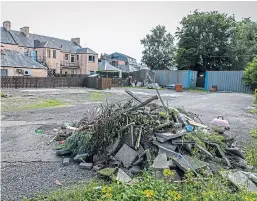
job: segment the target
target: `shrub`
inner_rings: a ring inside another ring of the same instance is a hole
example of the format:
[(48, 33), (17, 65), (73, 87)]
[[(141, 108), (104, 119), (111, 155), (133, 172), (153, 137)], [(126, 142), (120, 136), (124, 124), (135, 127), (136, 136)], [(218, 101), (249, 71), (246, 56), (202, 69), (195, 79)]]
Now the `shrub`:
[(255, 56), (252, 62), (249, 62), (245, 70), (243, 79), (247, 86), (249, 86), (252, 90), (257, 89), (257, 56)]

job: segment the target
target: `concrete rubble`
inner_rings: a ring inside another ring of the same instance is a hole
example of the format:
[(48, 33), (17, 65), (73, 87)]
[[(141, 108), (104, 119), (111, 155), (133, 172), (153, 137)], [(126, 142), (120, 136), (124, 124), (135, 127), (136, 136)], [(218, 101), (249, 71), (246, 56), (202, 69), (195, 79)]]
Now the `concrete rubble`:
[[(123, 104), (113, 104), (100, 108), (96, 108), (88, 113), (80, 122), (72, 125), (64, 126), (58, 133), (57, 140), (64, 140), (65, 149), (55, 151), (58, 156), (71, 156), (75, 162), (79, 162), (79, 168), (96, 171), (98, 175), (106, 177), (127, 183), (131, 181), (131, 176), (137, 175), (143, 170), (151, 169), (157, 178), (165, 178), (163, 171), (167, 169), (174, 173), (173, 179), (168, 180), (173, 182), (183, 180), (186, 172), (190, 170), (198, 176), (204, 172), (208, 174), (220, 174), (220, 169), (227, 169), (233, 171), (233, 173), (223, 174), (229, 181), (238, 187), (244, 182), (248, 182), (249, 186), (248, 189), (257, 193), (257, 174), (247, 172), (249, 166), (245, 160), (243, 152), (239, 147), (235, 146), (234, 139), (230, 136), (219, 133), (213, 134), (209, 128), (201, 122), (193, 114), (182, 109), (165, 106), (157, 89), (153, 86), (157, 90), (157, 95), (144, 100), (139, 99), (131, 91), (126, 91), (132, 99)], [(215, 141), (214, 135), (219, 139)], [(158, 98), (161, 104), (157, 104)], [(222, 136), (224, 140), (220, 140)]]

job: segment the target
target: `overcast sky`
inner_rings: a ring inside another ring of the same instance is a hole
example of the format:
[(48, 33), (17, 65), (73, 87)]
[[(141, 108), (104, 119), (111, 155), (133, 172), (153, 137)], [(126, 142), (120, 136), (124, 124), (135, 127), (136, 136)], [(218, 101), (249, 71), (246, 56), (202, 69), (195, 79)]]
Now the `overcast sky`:
[(91, 48), (99, 54), (106, 53), (120, 52), (135, 58), (140, 62), (142, 54), (141, 54), (143, 47), (139, 41), (154, 27), (159, 24), (164, 25), (169, 32), (174, 33), (183, 16), (196, 9), (203, 11), (215, 10), (227, 13), (231, 15), (235, 14), (236, 18), (240, 19), (244, 17), (250, 17), (257, 22), (257, 2), (164, 2), (130, 2), (2, 2), (1, 11), (1, 22), (8, 20), (11, 21), (11, 29), (18, 30), (24, 26), (29, 26), (32, 33), (55, 37), (69, 40), (73, 37), (80, 37), (82, 46)]

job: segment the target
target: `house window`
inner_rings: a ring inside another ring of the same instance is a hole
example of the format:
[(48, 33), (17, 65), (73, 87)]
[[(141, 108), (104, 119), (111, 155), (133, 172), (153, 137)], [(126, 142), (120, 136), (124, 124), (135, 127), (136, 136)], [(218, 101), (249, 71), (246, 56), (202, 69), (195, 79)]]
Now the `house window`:
[(65, 55), (65, 60), (68, 60), (68, 56), (70, 55), (66, 54)]
[(53, 58), (56, 58), (56, 50), (53, 50)]
[(89, 58), (90, 63), (91, 62), (95, 62), (95, 56), (90, 55)]
[(47, 49), (47, 57), (50, 58), (51, 58), (51, 50), (49, 49)]
[(25, 49), (24, 55), (28, 57), (29, 55), (29, 50), (27, 49)]
[(79, 55), (77, 55), (77, 61), (79, 61)]
[(71, 62), (75, 62), (75, 55), (71, 55)]

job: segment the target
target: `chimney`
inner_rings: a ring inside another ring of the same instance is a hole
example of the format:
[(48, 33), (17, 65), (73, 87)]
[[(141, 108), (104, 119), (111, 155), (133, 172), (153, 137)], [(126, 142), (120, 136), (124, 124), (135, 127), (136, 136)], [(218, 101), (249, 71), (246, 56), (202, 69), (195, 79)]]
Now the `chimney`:
[(27, 38), (29, 34), (29, 27), (25, 26), (27, 27), (24, 27), (20, 28), (20, 32), (22, 32)]
[(11, 29), (11, 22), (9, 21), (4, 21), (3, 23), (3, 27), (8, 31), (12, 30)]
[(72, 38), (71, 41), (80, 46), (80, 38)]

